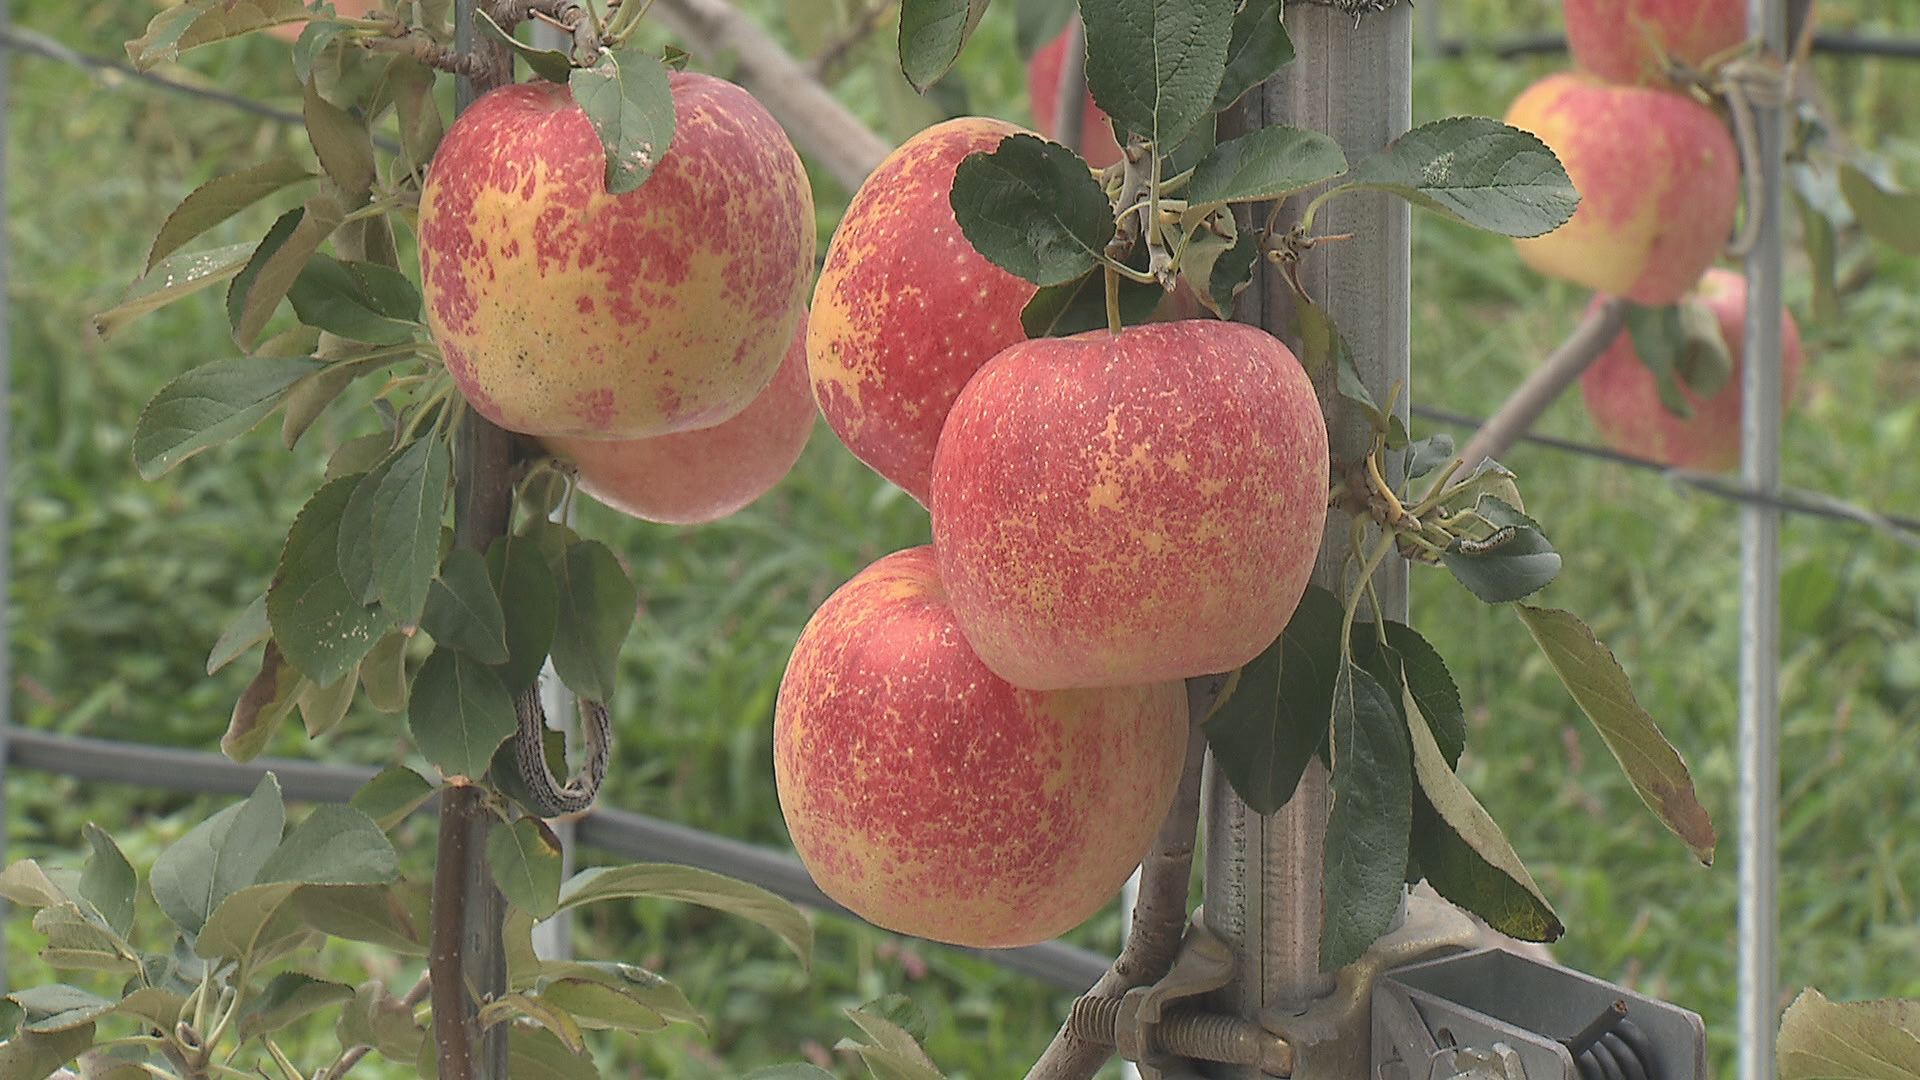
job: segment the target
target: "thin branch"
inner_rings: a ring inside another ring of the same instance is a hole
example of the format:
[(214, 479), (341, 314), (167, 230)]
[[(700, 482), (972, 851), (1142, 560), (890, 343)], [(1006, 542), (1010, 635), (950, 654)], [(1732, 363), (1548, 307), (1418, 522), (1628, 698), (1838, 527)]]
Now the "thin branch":
[(1625, 326), (1627, 301), (1611, 298), (1590, 312), (1572, 334), (1524, 381), (1476, 433), (1459, 456), (1468, 468), (1476, 468), (1483, 458), (1500, 458), (1524, 435), (1551, 404), (1613, 343)]
[[(1126, 944), (1110, 968), (1088, 992), (1088, 996), (1116, 996), (1163, 978), (1176, 957), (1185, 928), (1206, 748), (1202, 725), (1227, 681), (1222, 676), (1188, 681), (1192, 721), (1184, 767), (1174, 802), (1141, 866), (1139, 891)], [(1082, 1039), (1064, 1025), (1027, 1075), (1027, 1080), (1090, 1080), (1113, 1053), (1113, 1047)]]
[[(334, 1066), (315, 1076), (312, 1080), (339, 1080), (355, 1067), (372, 1049), (370, 1045), (360, 1044), (347, 1049)], [(429, 994), (432, 984), (430, 975), (424, 972), (416, 983), (401, 1000), (401, 1005), (410, 1010), (419, 1005)]]
[(858, 16), (841, 35), (829, 43), (816, 54), (810, 65), (814, 77), (824, 83), (830, 83), (837, 74), (837, 69), (850, 51), (864, 42), (877, 31), (890, 12), (899, 5), (899, 0), (873, 0), (865, 11)]

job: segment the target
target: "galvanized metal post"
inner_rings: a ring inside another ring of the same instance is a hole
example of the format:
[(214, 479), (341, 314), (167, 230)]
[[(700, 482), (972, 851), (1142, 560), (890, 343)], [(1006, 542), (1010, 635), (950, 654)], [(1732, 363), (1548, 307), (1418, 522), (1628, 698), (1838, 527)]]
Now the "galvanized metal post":
[[(1775, 507), (1751, 501), (1742, 507), (1742, 590), (1739, 743), (1739, 1075), (1742, 1080), (1771, 1080), (1775, 1070), (1774, 1045), (1777, 1023), (1779, 724), (1778, 677), (1779, 625), (1779, 512)], [(1780, 483), (1782, 272), (1782, 196), (1784, 114), (1780, 106), (1763, 104), (1756, 109), (1756, 152), (1748, 167), (1759, 169), (1759, 204), (1746, 209), (1759, 220), (1758, 239), (1747, 258), (1748, 296), (1742, 376), (1742, 474), (1746, 486), (1765, 495), (1776, 494)], [(1788, 48), (1782, 0), (1748, 0), (1749, 29), (1772, 57), (1784, 57)]]
[[(1209, 765), (1206, 814), (1206, 918), (1233, 946), (1241, 973), (1224, 1005), (1248, 1017), (1269, 1009), (1296, 1010), (1330, 990), (1332, 977), (1319, 969), (1319, 943), (1323, 912), (1323, 847), (1329, 798), (1325, 768), (1312, 763), (1289, 805), (1270, 818), (1254, 814)], [(1326, 132), (1355, 160), (1405, 132), (1411, 124), (1412, 11), (1405, 3), (1359, 19), (1326, 6), (1290, 5), (1286, 19), (1298, 52), (1296, 61), (1244, 103), (1238, 120), (1247, 128), (1283, 124)], [(1381, 194), (1346, 196), (1322, 208), (1314, 231), (1353, 237), (1310, 252), (1301, 268), (1300, 281), (1343, 330), (1364, 380), (1379, 401), (1409, 376), (1410, 209)], [(1238, 314), (1294, 344), (1291, 296), (1279, 274), (1268, 269), (1241, 300)], [(1371, 434), (1363, 417), (1338, 403), (1329, 371), (1315, 377), (1332, 420), (1330, 431), (1335, 459), (1353, 460), (1365, 454)], [(1345, 521), (1329, 523), (1316, 571), (1315, 582), (1332, 588), (1349, 553)], [(1407, 571), (1405, 562), (1391, 558), (1375, 579), (1387, 616), (1405, 617)], [(1404, 413), (1409, 397), (1403, 384), (1397, 407)]]

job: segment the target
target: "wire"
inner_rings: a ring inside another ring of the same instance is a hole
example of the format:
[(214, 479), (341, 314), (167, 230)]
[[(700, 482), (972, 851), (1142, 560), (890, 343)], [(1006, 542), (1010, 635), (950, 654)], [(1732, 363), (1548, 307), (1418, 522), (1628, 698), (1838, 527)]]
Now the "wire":
[[(1438, 50), (1442, 56), (1452, 58), (1474, 53), (1482, 53), (1505, 59), (1564, 52), (1567, 46), (1565, 36), (1550, 33), (1493, 40), (1451, 40), (1440, 42)], [(1814, 35), (1813, 52), (1836, 55), (1869, 56), (1888, 59), (1920, 60), (1920, 40), (1896, 39), (1849, 33), (1826, 32)]]

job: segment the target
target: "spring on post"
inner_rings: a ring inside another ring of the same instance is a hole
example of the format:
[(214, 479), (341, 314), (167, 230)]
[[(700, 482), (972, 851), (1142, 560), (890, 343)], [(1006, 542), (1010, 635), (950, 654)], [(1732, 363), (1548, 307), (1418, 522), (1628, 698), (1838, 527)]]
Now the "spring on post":
[(1616, 1000), (1580, 1033), (1562, 1041), (1573, 1056), (1581, 1080), (1660, 1080), (1655, 1064), (1656, 1058), (1650, 1039), (1627, 1017), (1628, 1009), (1625, 1000)]

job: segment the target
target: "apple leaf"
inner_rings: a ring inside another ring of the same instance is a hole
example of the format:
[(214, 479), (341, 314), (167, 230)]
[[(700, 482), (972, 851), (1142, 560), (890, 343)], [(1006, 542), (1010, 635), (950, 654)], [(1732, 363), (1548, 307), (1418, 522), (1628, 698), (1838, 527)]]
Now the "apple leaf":
[(409, 56), (394, 56), (387, 69), (387, 82), (393, 96), (399, 138), (402, 150), (399, 163), (405, 173), (416, 173), (430, 161), (445, 131), (445, 122), (434, 94), (435, 73)]
[(1432, 644), (1410, 626), (1390, 620), (1383, 625), (1387, 644), (1397, 654), (1408, 693), (1427, 725), (1449, 768), (1455, 768), (1464, 750), (1467, 732), (1464, 710), (1458, 689), (1444, 661)]
[[(1028, 338), (1065, 336), (1106, 327), (1108, 322), (1101, 271), (1095, 270), (1067, 282), (1039, 288), (1022, 310), (1022, 327)], [(1124, 279), (1119, 282), (1122, 325), (1135, 325), (1149, 319), (1167, 294), (1159, 285)]]
[(1452, 435), (1443, 432), (1410, 443), (1406, 452), (1405, 475), (1408, 480), (1420, 479), (1449, 462), (1455, 455), (1455, 444)]
[[(1222, 318), (1230, 318), (1239, 295), (1252, 281), (1260, 256), (1259, 245), (1253, 230), (1237, 231), (1230, 244), (1213, 254), (1207, 270), (1202, 298), (1207, 307)], [(1192, 258), (1194, 247), (1190, 245), (1187, 266), (1197, 272), (1201, 262)]]
[(1138, 133), (1162, 149), (1174, 146), (1210, 113), (1225, 72), (1235, 10), (1234, 0), (1083, 0), (1081, 6), (1089, 48), (1086, 71), (1090, 91), (1098, 104), (1122, 130)]
[(1340, 664), (1339, 634), (1344, 611), (1332, 592), (1310, 585), (1282, 634), (1269, 648), (1242, 668), (1236, 688), (1203, 725), (1216, 764), (1242, 800), (1258, 814), (1273, 814), (1289, 801), (1305, 767), (1326, 741), (1331, 713), (1333, 687)]
[(253, 647), (270, 637), (270, 629), (266, 612), (265, 593), (257, 597), (231, 621), (216, 640), (210, 651), (206, 666), (206, 674), (213, 675)]
[(1191, 208), (1279, 198), (1334, 177), (1347, 170), (1347, 160), (1336, 142), (1322, 134), (1292, 127), (1272, 126), (1220, 143), (1196, 167), (1186, 195)]
[(533, 538), (510, 535), (495, 540), (487, 553), (488, 574), (504, 615), (508, 661), (496, 670), (509, 692), (518, 692), (539, 675), (554, 639), (559, 611), (558, 588), (552, 571)]
[(1579, 618), (1563, 610), (1515, 604), (1514, 609), (1573, 698), (1594, 725), (1641, 798), (1669, 830), (1685, 842), (1702, 863), (1711, 865), (1716, 841), (1715, 829), (1698, 798), (1686, 763), (1637, 700), (1627, 676), (1612, 653)]
[(495, 749), (517, 730), (518, 721), (514, 701), (493, 671), (456, 651), (437, 649), (416, 673), (408, 706), (409, 726), (421, 754), (446, 776), (483, 779)]
[(657, 57), (633, 47), (604, 53), (592, 67), (573, 69), (567, 83), (601, 142), (606, 154), (605, 187), (610, 194), (620, 195), (640, 188), (670, 149), (676, 125), (675, 107), (670, 88), (667, 69)]
[(311, 497), (291, 527), (267, 600), (269, 619), (276, 641), (294, 667), (316, 683), (329, 686), (356, 666), (389, 627), (392, 619), (378, 608), (364, 605), (350, 590), (340, 571), (338, 552), (341, 518), (361, 476), (352, 474), (326, 483)]
[(129, 322), (210, 286), (232, 279), (243, 270), (257, 244), (243, 243), (190, 252), (177, 253), (161, 261), (130, 286), (118, 304), (93, 316), (92, 325), (102, 339), (110, 338)]
[[(544, 1028), (528, 1028), (516, 1025), (508, 1034), (508, 1077), (539, 1077), (545, 1080), (599, 1080), (601, 1075), (590, 1056), (576, 1054), (556, 1035)], [(433, 1053), (432, 1043), (423, 1044), (423, 1052)]]
[(141, 37), (126, 43), (126, 50), (135, 67), (142, 71), (173, 60), (190, 49), (265, 28), (306, 19), (310, 14), (303, 0), (187, 0), (187, 2), (160, 12), (151, 19)]
[(288, 883), (308, 885), (387, 885), (399, 875), (396, 851), (375, 821), (366, 814), (351, 806), (323, 805), (316, 808), (289, 832), (260, 868), (255, 880), (259, 883)]
[(295, 699), (306, 734), (312, 739), (321, 738), (336, 727), (349, 712), (359, 686), (357, 666), (330, 685), (324, 686), (307, 681), (299, 690)]
[(284, 809), (277, 780), (270, 772), (261, 780), (247, 800), (225, 808), (198, 825), (160, 854), (150, 871), (149, 888), (158, 907), (178, 928), (196, 934), (224, 899), (253, 882), (259, 870), (281, 841), (284, 824)]
[(418, 624), (439, 562), (442, 519), (451, 490), (452, 455), (448, 440), (432, 436), (421, 438), (399, 454), (382, 476), (374, 498), (372, 530), (375, 578), (381, 604), (403, 626)]
[(42, 1035), (68, 1031), (90, 1025), (97, 1019), (113, 1012), (118, 1003), (78, 988), (61, 984), (53, 984), (30, 987), (7, 994), (7, 999), (20, 1007), (24, 1013), (21, 1030)]
[(1493, 512), (1490, 506), (1506, 507), (1499, 499), (1487, 499), (1475, 508), (1495, 526), (1485, 538), (1456, 537), (1441, 555), (1442, 564), (1483, 603), (1496, 604), (1520, 600), (1550, 583), (1557, 575), (1563, 561), (1539, 528), (1523, 515), (1511, 511), (1511, 517)]
[(317, 80), (309, 80), (305, 85), (303, 101), (303, 121), (310, 142), (326, 174), (350, 200), (360, 200), (370, 191), (377, 177), (371, 133), (366, 122), (326, 99), (319, 91)]
[(663, 863), (636, 863), (619, 866), (590, 868), (575, 874), (560, 889), (558, 910), (567, 910), (589, 903), (611, 900), (664, 899), (696, 904), (745, 918), (774, 932), (805, 965), (811, 962), (814, 929), (804, 913), (791, 903), (762, 888), (699, 868)]
[(436, 642), (466, 653), (482, 663), (497, 665), (508, 662), (509, 652), (504, 615), (483, 557), (476, 552), (463, 548), (452, 551), (431, 586), (420, 625)]
[(341, 261), (321, 252), (312, 256), (288, 291), (288, 297), (302, 323), (347, 339), (373, 345), (395, 345), (410, 340), (418, 329), (422, 297), (405, 274), (372, 262)]
[(668, 1025), (667, 1018), (617, 985), (584, 978), (559, 978), (545, 983), (537, 997), (541, 1003), (571, 1015), (582, 1029), (609, 1030), (642, 1033), (661, 1030)]
[(382, 637), (360, 662), (359, 678), (369, 704), (377, 710), (389, 714), (405, 711), (410, 686), (406, 662), (406, 651), (410, 636), (394, 629)]
[(570, 544), (555, 569), (558, 589), (558, 616), (552, 646), (553, 669), (567, 687), (592, 701), (610, 701), (616, 680), (618, 654), (636, 616), (638, 599), (637, 590), (610, 549), (595, 540)]
[(1804, 989), (1783, 1014), (1776, 1046), (1780, 1080), (1920, 1080), (1920, 1001), (1892, 999), (1843, 1003), (1831, 1001), (1814, 988)]
[(269, 640), (262, 657), (259, 671), (243, 690), (231, 713), (229, 725), (220, 742), (222, 752), (232, 761), (245, 762), (259, 755), (296, 705), (302, 692), (312, 684), (286, 661), (277, 643)]
[(846, 1039), (837, 1048), (851, 1050), (859, 1056), (876, 1080), (942, 1080), (942, 1076), (913, 1035), (890, 1019), (865, 1008), (846, 1009), (846, 1014), (870, 1042)]
[(436, 789), (428, 780), (409, 767), (395, 764), (384, 769), (364, 784), (350, 799), (350, 805), (369, 817), (383, 830), (389, 830), (409, 816), (435, 794)]
[(972, 153), (958, 165), (949, 200), (963, 234), (983, 257), (1017, 276), (1045, 287), (1069, 282), (1100, 265), (1106, 245), (1114, 237), (1113, 207), (1083, 161), (1068, 148), (1022, 133), (1008, 137), (993, 151)]
[(564, 85), (569, 83), (574, 67), (568, 55), (558, 50), (538, 48), (523, 42), (502, 28), (483, 7), (476, 7), (477, 27), (487, 37), (511, 50), (525, 60), (534, 74), (548, 81)]
[(1682, 418), (1691, 417), (1694, 413), (1692, 404), (1681, 391), (1680, 381), (1676, 374), (1677, 357), (1684, 349), (1685, 330), (1678, 305), (1651, 307), (1630, 303), (1626, 307), (1626, 328), (1636, 357), (1652, 376), (1659, 401), (1669, 413)]
[(1840, 166), (1840, 187), (1860, 226), (1869, 236), (1906, 254), (1920, 254), (1920, 193), (1900, 191), (1882, 184), (1855, 165), (1849, 163)]
[(915, 90), (923, 93), (950, 69), (987, 10), (990, 0), (903, 0), (899, 18), (899, 54), (902, 72)]
[(116, 933), (124, 937), (130, 933), (134, 919), (138, 881), (135, 871), (113, 838), (91, 821), (82, 828), (90, 849), (78, 885), (79, 893)]
[(1339, 663), (1333, 686), (1330, 750), (1331, 799), (1325, 843), (1325, 912), (1320, 959), (1322, 970), (1333, 971), (1358, 959), (1391, 925), (1399, 904), (1407, 864), (1412, 817), (1413, 781), (1410, 743), (1397, 706), (1373, 675), (1350, 661)]
[(151, 246), (146, 263), (147, 269), (210, 229), (263, 199), (294, 184), (313, 178), (315, 174), (297, 160), (283, 157), (213, 179), (195, 189), (179, 204), (163, 223)]
[(228, 288), (227, 309), (235, 340), (243, 348), (250, 348), (311, 257), (344, 220), (344, 210), (336, 196), (324, 191), (309, 198), (303, 207), (289, 212), (276, 221)]
[(1571, 219), (1580, 197), (1554, 152), (1535, 135), (1488, 118), (1456, 117), (1425, 124), (1392, 141), (1385, 149), (1357, 164), (1339, 190), (1383, 190), (1465, 224), (1506, 236), (1529, 237), (1551, 232)]
[(298, 380), (322, 368), (319, 361), (308, 358), (242, 358), (211, 362), (184, 373), (163, 386), (147, 404), (136, 421), (132, 441), (133, 460), (142, 478), (153, 480), (199, 452), (224, 443), (252, 429), (280, 403)]
[(275, 976), (257, 996), (250, 999), (238, 1018), (237, 1034), (242, 1041), (277, 1031), (325, 1007), (353, 999), (354, 989), (346, 984), (322, 980), (297, 972), (284, 972)]
[(553, 915), (558, 905), (558, 895), (564, 874), (560, 840), (545, 823), (535, 818), (522, 818), (512, 823), (497, 820), (490, 828), (486, 844), (488, 863), (496, 883), (509, 902), (526, 910), (538, 920)]
[(1229, 108), (1250, 89), (1271, 77), (1294, 59), (1295, 51), (1283, 21), (1283, 0), (1248, 0), (1234, 16), (1223, 78), (1214, 98), (1212, 110), (1216, 112)]

